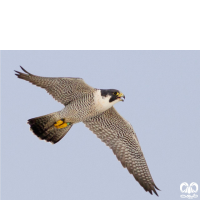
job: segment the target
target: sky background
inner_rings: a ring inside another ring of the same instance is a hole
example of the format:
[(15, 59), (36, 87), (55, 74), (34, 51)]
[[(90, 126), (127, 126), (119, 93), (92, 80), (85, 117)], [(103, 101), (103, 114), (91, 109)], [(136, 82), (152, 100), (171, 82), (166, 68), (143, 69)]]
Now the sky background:
[[(102, 89), (118, 89), (126, 95), (126, 100), (115, 105), (115, 107), (122, 116), (131, 123), (137, 135), (152, 176), (156, 185), (162, 190), (158, 192), (160, 200), (181, 199), (180, 185), (183, 181), (189, 183), (194, 182), (200, 185), (200, 124), (200, 51), (1, 51), (1, 194), (2, 200), (8, 200), (12, 199), (19, 200), (53, 200), (57, 199), (78, 200), (83, 199), (88, 200), (157, 199), (157, 197), (146, 192), (121, 164), (110, 149), (103, 143), (82, 123), (76, 124), (59, 143), (54, 145), (40, 140), (30, 132), (27, 120), (31, 118), (51, 113), (62, 109), (63, 105), (56, 101), (44, 90), (14, 76), (14, 70), (21, 71), (20, 65), (32, 74), (49, 77), (81, 77), (91, 86)], [(197, 194), (200, 199), (200, 189)]]

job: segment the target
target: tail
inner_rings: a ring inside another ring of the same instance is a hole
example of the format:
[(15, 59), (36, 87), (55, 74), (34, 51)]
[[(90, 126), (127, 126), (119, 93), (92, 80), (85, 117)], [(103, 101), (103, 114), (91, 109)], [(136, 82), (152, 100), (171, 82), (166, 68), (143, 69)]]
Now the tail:
[(66, 134), (69, 131), (73, 124), (71, 124), (64, 128), (59, 129), (54, 126), (54, 125), (56, 122), (57, 121), (55, 116), (56, 116), (57, 111), (56, 113), (53, 113), (46, 115), (34, 118), (28, 120), (28, 124), (30, 125), (30, 128), (34, 134), (40, 138), (40, 139), (45, 140), (54, 144), (61, 140)]

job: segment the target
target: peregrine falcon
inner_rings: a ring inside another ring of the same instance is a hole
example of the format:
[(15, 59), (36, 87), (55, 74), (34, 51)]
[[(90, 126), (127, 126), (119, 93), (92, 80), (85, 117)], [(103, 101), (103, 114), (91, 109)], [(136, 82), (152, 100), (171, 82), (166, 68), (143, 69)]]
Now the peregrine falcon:
[(36, 76), (28, 72), (20, 66), (25, 73), (15, 71), (18, 78), (28, 81), (35, 85), (45, 89), (56, 100), (66, 106), (60, 111), (27, 120), (32, 132), (41, 139), (54, 144), (61, 140), (75, 123), (82, 122), (108, 146), (111, 148), (118, 159), (122, 164), (135, 178), (145, 190), (152, 194), (152, 191), (158, 196), (156, 189), (159, 190), (155, 184), (152, 178), (142, 151), (137, 137), (130, 123), (120, 116), (113, 106), (116, 103), (120, 101), (124, 101), (125, 97), (119, 90), (113, 89), (96, 89), (86, 84), (82, 78), (57, 78)]

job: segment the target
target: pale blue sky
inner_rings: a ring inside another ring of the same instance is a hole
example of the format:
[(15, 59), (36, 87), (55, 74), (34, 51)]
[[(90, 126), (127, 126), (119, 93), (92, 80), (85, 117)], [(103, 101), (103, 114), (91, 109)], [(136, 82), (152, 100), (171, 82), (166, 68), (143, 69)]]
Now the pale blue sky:
[[(1, 135), (2, 165), (1, 169), (2, 181), (2, 200), (42, 200), (46, 199), (51, 200), (59, 199), (76, 200), (82, 199), (87, 200), (157, 199), (164, 200), (181, 199), (180, 184), (184, 182), (197, 182), (200, 186), (200, 176), (199, 172), (200, 164), (200, 51), (1, 51)], [(107, 89), (113, 88), (118, 89), (126, 95), (126, 100), (115, 105), (119, 113), (132, 124), (140, 143), (152, 176), (156, 184), (162, 191), (158, 191), (159, 197), (146, 193), (136, 180), (122, 166), (109, 148), (81, 123), (74, 126), (60, 142), (55, 145), (41, 141), (29, 131), (29, 127), (26, 123), (28, 119), (63, 109), (63, 105), (54, 100), (45, 90), (17, 78), (14, 74), (14, 70), (20, 71), (20, 65), (32, 74), (53, 77), (82, 77), (90, 85), (96, 88)], [(200, 196), (200, 191), (196, 194)]]

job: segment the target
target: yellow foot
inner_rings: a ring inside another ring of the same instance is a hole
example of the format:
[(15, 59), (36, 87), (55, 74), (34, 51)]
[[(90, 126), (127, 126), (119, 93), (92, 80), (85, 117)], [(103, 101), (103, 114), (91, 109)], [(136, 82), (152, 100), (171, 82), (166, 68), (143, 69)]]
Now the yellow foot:
[(58, 129), (64, 128), (71, 124), (72, 123), (65, 123), (64, 120), (59, 120), (53, 125)]
[(54, 125), (56, 127), (57, 127), (64, 123), (63, 120), (61, 120), (57, 121)]
[(57, 127), (55, 127), (59, 129), (67, 127), (69, 125), (67, 123), (63, 123), (63, 124)]

